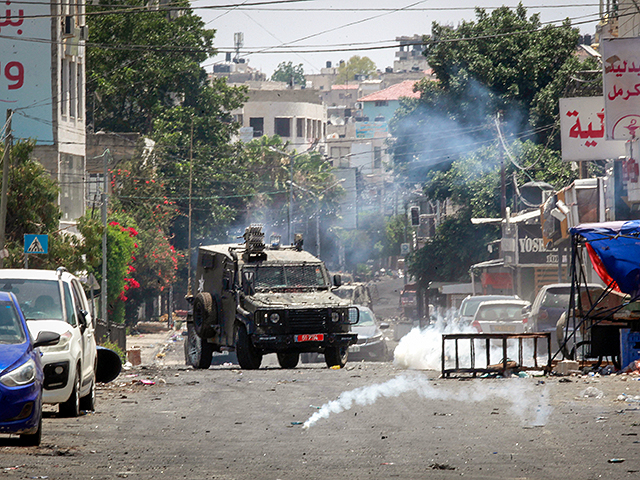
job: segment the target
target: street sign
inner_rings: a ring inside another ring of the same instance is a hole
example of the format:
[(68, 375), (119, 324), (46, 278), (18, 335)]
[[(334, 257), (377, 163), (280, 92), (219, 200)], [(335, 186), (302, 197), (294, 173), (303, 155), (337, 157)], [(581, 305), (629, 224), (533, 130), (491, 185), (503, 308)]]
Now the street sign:
[(409, 254), (410, 248), (410, 247), (409, 243), (402, 243), (401, 246), (400, 251), (401, 249), (401, 255), (405, 255)]
[(24, 254), (48, 254), (48, 235), (24, 234)]

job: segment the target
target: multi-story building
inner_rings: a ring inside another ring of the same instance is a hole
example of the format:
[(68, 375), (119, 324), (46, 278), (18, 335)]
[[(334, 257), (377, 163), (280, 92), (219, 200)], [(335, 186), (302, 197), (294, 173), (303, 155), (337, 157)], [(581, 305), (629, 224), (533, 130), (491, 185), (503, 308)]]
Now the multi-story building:
[(289, 143), (289, 147), (298, 151), (304, 151), (315, 145), (324, 150), (327, 120), (326, 109), (316, 90), (300, 89), (285, 89), (283, 90), (250, 90), (248, 94), (249, 98), (243, 107), (232, 112), (238, 122), (242, 125), (241, 136), (245, 141), (265, 135), (270, 136), (277, 135)]
[(59, 204), (62, 211), (61, 228), (69, 227), (72, 231), (76, 220), (84, 214), (85, 139), (85, 43), (87, 31), (85, 24), (85, 3), (68, 0), (57, 2), (34, 3), (19, 0), (7, 3), (0, 44), (0, 62), (2, 69), (0, 76), (0, 103), (13, 111), (11, 126), (14, 141), (32, 139), (36, 144), (34, 156), (58, 182), (60, 187)]

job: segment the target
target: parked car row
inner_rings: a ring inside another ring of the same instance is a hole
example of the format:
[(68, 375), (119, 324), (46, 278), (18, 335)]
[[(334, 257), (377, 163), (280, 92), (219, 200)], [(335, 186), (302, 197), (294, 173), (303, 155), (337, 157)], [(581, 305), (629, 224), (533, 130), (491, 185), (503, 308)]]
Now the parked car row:
[(26, 444), (36, 445), (40, 443), (42, 427), (42, 403), (57, 404), (61, 415), (73, 417), (79, 415), (82, 410), (93, 410), (95, 406), (95, 393), (98, 356), (94, 332), (95, 325), (90, 313), (89, 304), (79, 279), (62, 268), (56, 270), (0, 269), (0, 403), (0, 433), (18, 434)]
[[(567, 332), (559, 323), (569, 308), (571, 293), (571, 283), (558, 283), (542, 286), (532, 303), (522, 300), (518, 296), (496, 295), (485, 295), (469, 296), (462, 301), (457, 318), (460, 325), (471, 325), (478, 333), (521, 333), (536, 332), (551, 333), (551, 346), (553, 353), (561, 349)], [(595, 284), (588, 284), (589, 293), (594, 299), (599, 297), (604, 290), (602, 286)]]

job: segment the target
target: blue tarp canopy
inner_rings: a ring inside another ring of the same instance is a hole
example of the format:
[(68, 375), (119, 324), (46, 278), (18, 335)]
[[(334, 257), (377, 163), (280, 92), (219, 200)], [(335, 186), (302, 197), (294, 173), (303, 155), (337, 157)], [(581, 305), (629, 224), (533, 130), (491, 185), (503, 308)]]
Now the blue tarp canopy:
[(609, 284), (611, 280), (615, 281), (620, 291), (636, 297), (640, 292), (640, 220), (632, 220), (630, 221), (622, 221), (582, 224), (572, 228), (570, 232), (574, 235), (579, 235), (584, 238), (590, 247), (589, 254), (596, 270), (605, 283)]

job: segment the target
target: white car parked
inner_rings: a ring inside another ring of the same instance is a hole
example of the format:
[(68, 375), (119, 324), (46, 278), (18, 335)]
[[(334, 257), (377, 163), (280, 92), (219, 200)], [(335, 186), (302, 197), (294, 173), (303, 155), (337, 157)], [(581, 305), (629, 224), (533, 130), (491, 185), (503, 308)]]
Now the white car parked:
[(43, 403), (59, 404), (59, 413), (66, 416), (78, 416), (81, 410), (94, 410), (97, 361), (97, 352), (94, 334), (94, 321), (91, 317), (88, 301), (78, 278), (61, 267), (56, 270), (18, 269), (0, 269), (0, 290), (15, 293), (26, 319), (31, 335), (36, 339), (40, 331), (50, 331), (60, 334), (60, 342), (53, 346), (41, 347), (44, 376)]

